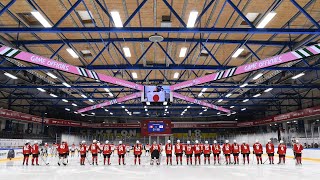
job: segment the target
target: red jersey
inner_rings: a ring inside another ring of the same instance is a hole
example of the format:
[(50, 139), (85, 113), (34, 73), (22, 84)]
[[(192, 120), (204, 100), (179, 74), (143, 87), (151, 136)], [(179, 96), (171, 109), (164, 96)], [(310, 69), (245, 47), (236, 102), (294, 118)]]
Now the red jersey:
[(87, 146), (85, 144), (81, 144), (83, 145), (80, 145), (80, 153), (81, 155), (85, 155), (87, 151)]
[(142, 145), (140, 144), (136, 144), (133, 149), (134, 151), (134, 155), (141, 155), (142, 153)]
[(274, 152), (274, 145), (271, 143), (267, 143), (266, 146), (266, 153), (269, 154), (273, 154)]
[(103, 154), (107, 155), (105, 154), (111, 154), (112, 153), (111, 146), (110, 144), (105, 144), (104, 146), (103, 144), (102, 150), (103, 148), (102, 152), (103, 150)]
[(158, 150), (160, 153), (161, 149), (160, 145), (154, 144), (152, 144), (151, 147), (150, 152), (151, 150), (151, 154), (154, 150)]
[(200, 154), (202, 152), (202, 148), (200, 147), (203, 147), (199, 144), (195, 144), (194, 147), (194, 153), (196, 154)]
[(210, 144), (204, 144), (203, 147), (203, 153), (206, 154), (211, 154), (211, 148)]
[(221, 148), (219, 144), (213, 144), (212, 148), (213, 154), (220, 154), (221, 152)]
[(235, 143), (231, 145), (232, 152), (233, 154), (237, 154), (240, 153), (240, 146), (236, 143)]
[(67, 143), (63, 143), (59, 145), (57, 149), (59, 154), (65, 154), (69, 152), (69, 149)]
[(100, 147), (96, 144), (91, 144), (88, 149), (90, 151), (91, 151), (92, 154), (96, 154), (100, 151)]
[(255, 154), (263, 154), (263, 149), (261, 144), (259, 143), (255, 143), (253, 146), (253, 150)]
[(166, 154), (172, 154), (173, 147), (171, 143), (165, 145), (165, 150)]
[(117, 148), (118, 154), (118, 155), (122, 155), (126, 154), (126, 146), (121, 144), (120, 145), (119, 144)]
[(174, 149), (175, 153), (182, 153), (183, 151), (183, 145), (179, 143), (177, 143), (176, 145), (175, 143)]
[(185, 148), (185, 154), (189, 154), (187, 155), (193, 154), (193, 146), (189, 144), (190, 145), (186, 145)]
[(232, 148), (230, 144), (224, 144), (222, 148), (222, 150), (224, 154), (231, 154), (232, 152)]
[(294, 152), (300, 154), (298, 153), (302, 153), (303, 147), (301, 144), (294, 144), (293, 149)]
[(32, 153), (31, 152), (32, 147), (28, 144), (29, 145), (25, 145), (23, 148), (23, 154), (27, 155)]
[(279, 144), (278, 149), (278, 154), (281, 155), (285, 155), (286, 154), (286, 150), (287, 148), (285, 144)]
[(38, 144), (34, 144), (32, 147), (32, 151), (31, 149), (32, 154), (39, 154), (39, 145)]
[(249, 154), (250, 152), (250, 148), (248, 144), (242, 144), (241, 147), (241, 153), (244, 154)]

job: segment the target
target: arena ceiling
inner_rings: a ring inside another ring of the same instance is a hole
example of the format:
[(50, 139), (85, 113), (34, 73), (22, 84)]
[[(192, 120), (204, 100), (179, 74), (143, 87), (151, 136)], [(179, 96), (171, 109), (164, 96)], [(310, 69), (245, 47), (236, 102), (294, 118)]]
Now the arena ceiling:
[[(319, 42), (320, 0), (264, 0), (263, 3), (251, 0), (138, 0), (54, 0), (50, 1), (34, 0), (2, 0), (0, 4), (0, 32), (2, 44), (70, 64), (90, 69), (97, 72), (145, 85), (173, 85), (179, 82), (190, 80), (222, 70), (267, 58)], [(81, 108), (104, 102), (106, 100), (123, 97), (138, 91), (129, 88), (102, 82), (0, 56), (0, 69), (1, 73), (0, 98), (2, 107), (34, 114), (42, 113), (49, 117), (59, 117), (69, 119), (90, 120), (122, 119), (161, 118), (203, 120), (237, 120), (241, 121), (268, 116), (319, 104), (319, 55), (278, 66), (178, 90), (178, 93), (232, 110), (233, 114), (228, 114), (177, 99), (169, 106), (150, 106), (145, 108), (139, 98), (88, 112), (83, 116), (73, 113)], [(150, 42), (149, 37), (153, 35), (163, 36), (163, 42)], [(194, 23), (188, 21), (192, 13), (197, 14)], [(15, 80), (3, 74), (7, 72), (19, 78)], [(296, 79), (291, 78), (301, 73), (306, 75)], [(129, 57), (123, 50), (127, 48), (131, 52)], [(76, 55), (71, 54), (66, 49), (71, 49)], [(48, 72), (58, 77), (48, 76)], [(41, 92), (38, 88), (42, 88), (47, 92)], [(121, 22), (115, 18), (120, 15)], [(254, 80), (259, 73), (263, 75)], [(66, 88), (63, 82), (71, 86)], [(240, 87), (245, 83), (249, 84), (245, 87)], [(53, 98), (50, 93), (58, 96)], [(39, 18), (43, 17), (43, 23)], [(182, 49), (187, 50), (183, 54)]]

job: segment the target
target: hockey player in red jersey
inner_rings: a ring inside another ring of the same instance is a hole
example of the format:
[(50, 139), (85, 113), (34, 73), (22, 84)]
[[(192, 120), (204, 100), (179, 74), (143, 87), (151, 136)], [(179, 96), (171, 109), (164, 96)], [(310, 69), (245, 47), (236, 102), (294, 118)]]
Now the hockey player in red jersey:
[(62, 160), (63, 165), (65, 165), (66, 167), (67, 163), (67, 157), (69, 153), (69, 148), (67, 142), (64, 140), (63, 139), (61, 143), (58, 147), (57, 150), (59, 154), (58, 166), (59, 165), (60, 167), (61, 161)]
[(166, 160), (168, 166), (170, 160), (170, 165), (172, 165), (172, 153), (173, 147), (171, 143), (171, 140), (168, 140), (166, 145), (165, 146)]
[(296, 165), (301, 165), (302, 163), (301, 164), (302, 155), (301, 157), (302, 153), (303, 147), (299, 142), (298, 140), (294, 141), (296, 142), (294, 145), (293, 150), (295, 153)]
[(122, 160), (122, 164), (125, 165), (125, 161), (126, 147), (127, 146), (123, 145), (122, 141), (119, 141), (119, 144), (117, 148), (118, 154), (119, 159), (118, 160), (119, 165), (121, 165), (121, 158)]
[(243, 164), (245, 164), (245, 161), (247, 157), (247, 162), (249, 165), (249, 159), (250, 149), (249, 144), (246, 144), (244, 140), (241, 146), (241, 153), (243, 156)]
[(31, 151), (32, 153), (32, 165), (34, 165), (34, 160), (36, 160), (36, 165), (39, 165), (38, 161), (38, 157), (40, 153), (39, 148), (38, 142), (36, 141), (35, 141), (33, 146), (32, 147)]
[(100, 148), (97, 143), (97, 140), (93, 140), (93, 143), (89, 146), (88, 151), (91, 151), (92, 157), (92, 164), (93, 166), (95, 162), (97, 166), (98, 164), (98, 158), (97, 160), (98, 153), (100, 150)]
[(23, 147), (23, 156), (24, 154), (23, 162), (23, 166), (24, 164), (28, 165), (29, 155), (31, 154), (31, 150), (32, 148), (30, 144), (30, 142), (28, 139)]
[(176, 162), (178, 166), (178, 162), (180, 159), (180, 163), (182, 166), (182, 158), (183, 150), (183, 146), (184, 145), (180, 144), (180, 140), (177, 140), (177, 142), (174, 147), (174, 151), (176, 156)]
[(268, 155), (269, 160), (269, 164), (274, 164), (274, 144), (270, 141), (272, 140), (268, 140), (268, 143), (266, 145), (266, 152)]
[(230, 164), (231, 162), (230, 154), (232, 153), (232, 148), (230, 144), (229, 145), (229, 140), (226, 140), (224, 146), (223, 144), (222, 150), (225, 156), (226, 161), (226, 165)]
[(187, 141), (187, 145), (185, 147), (185, 153), (187, 161), (187, 165), (189, 165), (189, 161), (190, 159), (190, 163), (192, 166), (192, 161), (193, 147), (190, 143), (190, 141)]
[(263, 149), (261, 143), (260, 144), (258, 140), (256, 140), (256, 142), (253, 146), (253, 152), (256, 156), (257, 162), (258, 165), (260, 160), (261, 165), (262, 163), (262, 159)]
[(158, 144), (154, 141), (152, 145), (151, 146), (151, 150), (150, 148), (151, 154), (151, 160), (150, 164), (153, 165), (154, 163), (154, 159), (156, 159), (157, 166), (158, 165), (160, 165), (159, 157), (161, 152), (161, 148), (159, 144)]
[(220, 164), (220, 160), (221, 148), (219, 144), (218, 144), (216, 140), (214, 140), (214, 144), (213, 144), (212, 148), (214, 159), (214, 163), (215, 165), (217, 160), (218, 164)]
[(211, 151), (211, 147), (209, 143), (207, 142), (209, 141), (205, 141), (205, 144), (203, 146), (204, 162), (205, 165), (207, 160), (208, 162), (209, 165), (210, 163), (210, 156), (212, 149)]
[(281, 164), (281, 158), (284, 165), (285, 163), (285, 157), (287, 148), (283, 141), (284, 140), (280, 140), (280, 145), (279, 143), (278, 148), (279, 160), (278, 164)]
[(239, 143), (238, 145), (235, 139), (234, 142), (231, 146), (232, 152), (234, 159), (234, 164), (239, 164), (239, 158), (240, 148)]
[(107, 164), (110, 165), (111, 165), (110, 161), (110, 157), (112, 153), (111, 145), (110, 145), (108, 140), (106, 140), (104, 146), (103, 144), (102, 150), (104, 158), (104, 166), (106, 163), (106, 159), (108, 159)]
[(142, 153), (142, 148), (143, 148), (139, 141), (137, 139), (136, 144), (133, 149), (134, 153), (134, 158), (135, 156), (134, 163), (136, 166), (137, 159), (138, 157), (139, 166), (141, 163), (141, 158), (140, 160)]
[(194, 148), (195, 160), (195, 164), (196, 166), (198, 160), (200, 166), (201, 163), (201, 161), (200, 157), (202, 153), (202, 145), (198, 143), (200, 142), (197, 140), (196, 140), (194, 145), (193, 148), (194, 146), (193, 150)]
[(83, 140), (80, 145), (79, 149), (80, 153), (80, 165), (86, 165), (84, 163), (85, 161), (87, 150), (86, 142)]

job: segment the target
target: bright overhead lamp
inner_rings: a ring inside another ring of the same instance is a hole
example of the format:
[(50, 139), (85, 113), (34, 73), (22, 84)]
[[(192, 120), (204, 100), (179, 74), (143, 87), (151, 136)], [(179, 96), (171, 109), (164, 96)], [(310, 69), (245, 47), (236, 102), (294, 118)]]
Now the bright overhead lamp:
[(190, 108), (190, 106), (187, 106), (187, 108)]
[(85, 116), (85, 114), (81, 114), (81, 116)]
[(230, 106), (231, 109), (235, 107), (234, 106)]
[(51, 93), (50, 96), (54, 97), (55, 98), (59, 96), (56, 95)]
[(104, 89), (108, 94), (110, 91), (108, 88), (104, 88)]
[(232, 93), (228, 93), (225, 97), (229, 97), (232, 96)]
[(239, 48), (232, 56), (233, 58), (237, 58), (244, 50), (244, 48)]
[(247, 83), (245, 83), (239, 86), (242, 88), (245, 87), (249, 84)]
[(107, 109), (103, 109), (107, 112), (110, 110)]
[(138, 76), (136, 72), (132, 72), (132, 76), (135, 80), (136, 78), (137, 80)]
[(71, 103), (73, 104), (71, 105), (76, 107), (78, 105), (74, 103)]
[(180, 115), (183, 116), (183, 113)]
[(242, 101), (245, 102), (249, 101), (249, 99), (245, 99), (245, 100)]
[(147, 106), (144, 106), (144, 108), (147, 108)]
[(268, 92), (272, 90), (273, 90), (273, 88), (269, 88), (267, 89), (263, 92)]
[(42, 92), (46, 92), (47, 91), (42, 88), (38, 88), (36, 89)]
[(95, 113), (93, 112), (90, 114), (95, 115)]
[(254, 78), (253, 76), (253, 80), (256, 80), (263, 76), (263, 73), (261, 73), (257, 74)]
[(231, 114), (227, 114), (227, 116), (231, 116)]
[(121, 106), (121, 108), (125, 108), (125, 106)]
[(108, 96), (113, 97), (113, 94), (111, 92), (107, 94), (110, 95)]
[(187, 28), (192, 28), (196, 25), (195, 24), (198, 14), (198, 12), (194, 10), (192, 10), (189, 15), (189, 18), (187, 24)]
[(246, 109), (247, 108), (242, 108), (241, 111), (245, 111)]
[(40, 12), (36, 11), (32, 11), (31, 13), (42, 25), (46, 28), (52, 27), (46, 19), (42, 16)]
[(146, 105), (150, 105), (151, 103), (150, 102), (146, 102)]
[(17, 77), (9, 73), (6, 72), (3, 74), (12, 79), (19, 79)]
[(115, 24), (115, 27), (123, 27), (122, 21), (121, 20), (120, 15), (118, 11), (111, 11), (110, 13)]
[(73, 49), (69, 48), (66, 49), (69, 54), (74, 58), (79, 58), (79, 57), (75, 52)]
[(145, 114), (148, 116), (149, 116), (149, 113)]
[(235, 119), (236, 122), (238, 119)]
[(221, 113), (222, 112), (218, 112), (217, 115), (220, 115)]
[(53, 74), (49, 72), (45, 73), (52, 78), (55, 79), (58, 77)]
[(201, 92), (205, 92), (207, 89), (208, 88), (203, 88), (201, 91)]
[(188, 110), (186, 109), (185, 108), (183, 112), (186, 112)]
[(203, 92), (200, 92), (198, 95), (198, 97), (201, 97), (203, 94)]
[(70, 111), (70, 109), (69, 108), (65, 108), (66, 111)]
[(233, 115), (237, 113), (235, 112), (230, 113), (233, 114)]
[(219, 99), (218, 102), (222, 102), (223, 100), (224, 99)]
[(113, 115), (113, 113), (111, 112), (108, 114)]
[(205, 109), (203, 111), (205, 112), (209, 109)]
[(124, 48), (123, 46), (123, 49), (125, 57), (131, 57), (131, 53), (129, 47), (125, 46)]
[(167, 109), (164, 110), (167, 112)]
[(128, 109), (125, 109), (126, 112), (128, 112)]
[(148, 110), (149, 109), (145, 109), (146, 113)]
[(174, 77), (172, 78), (177, 79), (179, 77), (179, 73), (177, 72), (175, 72), (174, 75)]
[(261, 96), (261, 93), (259, 93), (255, 95), (252, 97), (256, 97), (254, 98)]
[(74, 114), (78, 114), (78, 112), (76, 111), (74, 111)]
[(164, 108), (168, 108), (168, 106), (167, 106)]
[(169, 103), (165, 101), (163, 103), (164, 107), (165, 106)]
[(257, 28), (264, 28), (274, 17), (277, 13), (273, 12), (269, 12), (262, 21), (258, 24)]
[(63, 82), (62, 84), (67, 87), (71, 87), (71, 85), (67, 84), (69, 83)]
[(182, 47), (179, 54), (179, 57), (185, 57), (187, 52), (187, 47)]
[(64, 99), (61, 100), (64, 102), (68, 102), (68, 100)]
[(94, 101), (91, 99), (87, 100), (93, 103)]
[(83, 94), (80, 95), (84, 98), (87, 98), (87, 96)]
[(305, 75), (305, 73), (301, 73), (299, 74), (298, 74), (292, 77), (291, 79), (297, 79)]
[(203, 113), (204, 112), (200, 112), (199, 115), (202, 115)]

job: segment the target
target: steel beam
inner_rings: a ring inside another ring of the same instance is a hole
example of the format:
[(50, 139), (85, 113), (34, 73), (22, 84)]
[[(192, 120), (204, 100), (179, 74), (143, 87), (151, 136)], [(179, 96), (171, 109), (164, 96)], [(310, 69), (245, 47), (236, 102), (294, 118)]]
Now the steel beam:
[(60, 18), (56, 24), (54, 24), (53, 28), (55, 28), (59, 26), (63, 21), (64, 19), (68, 17), (71, 13), (82, 1), (83, 0), (79, 0), (73, 5), (72, 5), (70, 9)]
[(311, 15), (304, 10), (305, 9), (301, 7), (295, 0), (291, 0), (292, 4), (294, 4), (299, 10), (301, 12), (315, 25), (319, 30), (320, 28), (320, 26), (318, 22), (316, 21), (315, 20), (315, 19), (311, 17)]
[(222, 33), (235, 34), (286, 34), (284, 35), (291, 34), (304, 34), (308, 35), (312, 34), (317, 35), (320, 33), (320, 29), (313, 29), (293, 28), (289, 29), (289, 28), (285, 29), (281, 28), (260, 28), (262, 29), (252, 28), (187, 28), (173, 27), (169, 28), (149, 27), (126, 27), (122, 28), (106, 27), (63, 27), (41, 28), (33, 28), (1, 27), (0, 32), (5, 33), (54, 33), (52, 34), (61, 33), (120, 33), (157, 33), (155, 32), (162, 33), (187, 33), (196, 34), (203, 33), (218, 34)]
[[(51, 40), (15, 40), (10, 42), (16, 45), (28, 45), (49, 44), (60, 44), (65, 43), (70, 44), (81, 44), (94, 43), (115, 42), (150, 42), (148, 38), (112, 38), (108, 39), (103, 39), (103, 41), (100, 39), (67, 39), (61, 40), (57, 39)], [(181, 38), (164, 38), (163, 42), (189, 43), (197, 43), (204, 42), (207, 44), (245, 44), (243, 43), (255, 45), (274, 46), (283, 46), (294, 45), (292, 44), (296, 42), (280, 41), (271, 41), (247, 40), (239, 40), (233, 39), (235, 40), (209, 39), (201, 39), (189, 38), (185, 39)]]
[(125, 22), (124, 21), (123, 27), (126, 27), (130, 22), (136, 14), (137, 14), (147, 1), (148, 0), (143, 0), (143, 2), (141, 2), (141, 3), (137, 8), (130, 16)]
[(7, 5), (2, 8), (0, 12), (0, 16), (10, 8), (16, 1), (17, 0), (11, 0)]

